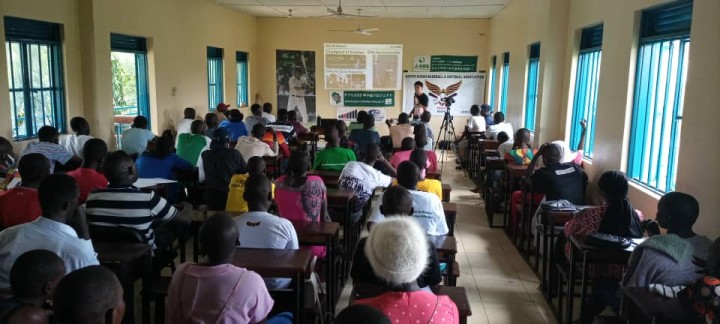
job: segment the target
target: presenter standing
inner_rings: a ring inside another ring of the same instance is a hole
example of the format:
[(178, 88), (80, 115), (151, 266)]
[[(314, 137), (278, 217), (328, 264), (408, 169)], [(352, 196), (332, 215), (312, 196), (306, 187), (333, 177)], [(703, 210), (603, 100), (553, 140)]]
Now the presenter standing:
[(289, 91), (290, 95), (288, 99), (288, 110), (293, 111), (297, 111), (299, 121), (303, 123), (308, 123), (308, 116), (305, 101), (305, 97), (306, 91), (309, 85), (308, 80), (305, 76), (302, 76), (303, 70), (301, 67), (297, 66), (293, 68), (293, 77), (289, 78)]
[(422, 115), (427, 109), (429, 101), (429, 97), (423, 91), (423, 83), (420, 81), (416, 81), (414, 84), (415, 93), (414, 96), (414, 107), (412, 113), (413, 119), (415, 120), (419, 119)]

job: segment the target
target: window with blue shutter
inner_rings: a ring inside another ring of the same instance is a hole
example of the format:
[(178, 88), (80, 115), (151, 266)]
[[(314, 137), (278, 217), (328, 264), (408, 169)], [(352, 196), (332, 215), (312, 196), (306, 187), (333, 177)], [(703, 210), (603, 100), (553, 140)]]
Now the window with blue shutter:
[(496, 80), (496, 72), (497, 56), (493, 55), (491, 61), (490, 72), (488, 80), (489, 84), (489, 99), (486, 103), (492, 107), (495, 107), (495, 96), (496, 88), (495, 84)]
[(214, 111), (219, 103), (222, 103), (224, 99), (223, 84), (223, 49), (221, 48), (207, 46), (207, 59), (208, 81), (208, 102), (210, 111)]
[(536, 108), (537, 104), (538, 81), (539, 75), (540, 51), (540, 43), (535, 43), (530, 45), (529, 46), (529, 55), (527, 79), (526, 90), (525, 115), (525, 127), (531, 131), (535, 131)]
[[(148, 84), (147, 43), (145, 38), (112, 33), (110, 38), (111, 48), (112, 79), (114, 116), (145, 116), (148, 120), (148, 127), (150, 127), (149, 90)], [(130, 127), (130, 123), (114, 122), (117, 148), (121, 146), (122, 133)], [(127, 118), (120, 118), (117, 120), (127, 120)]]
[(503, 113), (503, 114), (507, 114), (507, 98), (508, 90), (509, 68), (510, 53), (506, 52), (502, 54), (503, 59), (503, 63), (501, 73), (500, 101), (499, 106), (499, 111)]
[(237, 51), (236, 54), (236, 64), (237, 82), (236, 86), (237, 90), (237, 107), (245, 106), (249, 106), (248, 89), (248, 53)]
[(603, 24), (582, 28), (581, 34), (576, 73), (571, 122), (570, 143), (571, 148), (576, 148), (580, 140), (582, 133), (581, 121), (585, 120), (587, 124), (587, 128), (585, 136), (585, 145), (583, 154), (586, 158), (591, 159), (593, 155), (594, 145), (594, 136), (596, 127), (595, 116), (596, 118), (598, 88), (601, 60), (601, 51), (603, 32)]

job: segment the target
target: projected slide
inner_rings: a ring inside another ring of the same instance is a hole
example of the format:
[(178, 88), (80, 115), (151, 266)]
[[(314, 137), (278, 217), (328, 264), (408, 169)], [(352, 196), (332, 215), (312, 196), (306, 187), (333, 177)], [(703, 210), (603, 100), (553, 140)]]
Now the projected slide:
[(403, 45), (395, 44), (346, 44), (324, 43), (324, 67), (325, 89), (349, 89), (382, 90), (400, 90), (402, 86), (402, 59)]

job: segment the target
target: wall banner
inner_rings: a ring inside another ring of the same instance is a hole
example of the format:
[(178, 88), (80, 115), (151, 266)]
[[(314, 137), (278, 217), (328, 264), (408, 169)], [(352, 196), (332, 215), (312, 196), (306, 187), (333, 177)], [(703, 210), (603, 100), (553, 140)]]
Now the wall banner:
[(386, 109), (368, 108), (342, 107), (337, 107), (337, 119), (345, 121), (347, 123), (356, 121), (358, 112), (362, 110), (367, 111), (369, 115), (373, 116), (377, 125), (384, 122), (386, 118)]
[(477, 71), (477, 64), (478, 56), (465, 56), (443, 55), (420, 55), (415, 57), (413, 63), (413, 71), (418, 72), (473, 72)]
[(338, 90), (336, 91), (330, 91), (330, 105), (333, 106), (358, 107), (392, 107), (395, 103), (395, 91), (342, 91)]
[(469, 73), (435, 72), (404, 73), (403, 98), (403, 103), (402, 110), (410, 114), (414, 106), (414, 82), (419, 81), (424, 85), (423, 90), (429, 96), (429, 101), (427, 109), (434, 115), (444, 115), (448, 108), (448, 103), (452, 102), (450, 114), (454, 116), (470, 116), (469, 109), (474, 104), (480, 105), (484, 102), (484, 98), (486, 79), (486, 74), (477, 72)]
[(305, 123), (313, 123), (316, 119), (315, 64), (315, 51), (283, 50), (276, 50), (277, 109), (284, 109), (296, 111), (298, 120)]

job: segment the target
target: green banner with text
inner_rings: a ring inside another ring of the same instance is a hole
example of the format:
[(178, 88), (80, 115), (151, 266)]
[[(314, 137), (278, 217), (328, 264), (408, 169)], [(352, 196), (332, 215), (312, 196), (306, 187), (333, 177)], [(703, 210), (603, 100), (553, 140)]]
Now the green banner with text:
[(395, 103), (395, 91), (330, 91), (330, 97), (331, 105), (335, 106), (354, 107), (392, 107)]
[(430, 72), (477, 72), (477, 56), (455, 56), (441, 55), (437, 56), (433, 55), (430, 61)]

